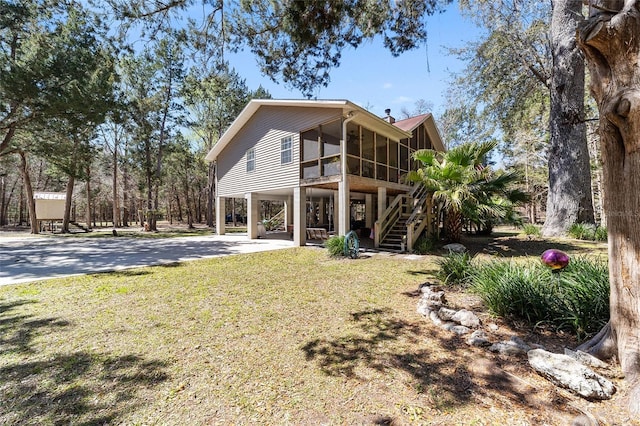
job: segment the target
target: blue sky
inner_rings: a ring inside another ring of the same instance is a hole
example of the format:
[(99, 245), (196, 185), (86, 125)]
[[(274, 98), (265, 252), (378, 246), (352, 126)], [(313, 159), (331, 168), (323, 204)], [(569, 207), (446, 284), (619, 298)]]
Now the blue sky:
[[(391, 108), (393, 116), (399, 117), (402, 108), (413, 110), (416, 100), (423, 99), (433, 104), (435, 116), (440, 114), (446, 109), (445, 95), (451, 71), (458, 71), (464, 65), (452, 57), (447, 55), (443, 47), (460, 47), (478, 36), (479, 30), (470, 22), (460, 16), (457, 4), (451, 4), (445, 12), (427, 18), (428, 40), (427, 45), (394, 58), (379, 42), (371, 42), (363, 45), (356, 49), (349, 49), (343, 53), (341, 65), (331, 71), (331, 81), (328, 86), (318, 90), (315, 97), (319, 99), (348, 99), (366, 108), (378, 115), (384, 115), (385, 108)], [(254, 57), (250, 52), (242, 52), (230, 58), (231, 63), (246, 81), (249, 88), (255, 90), (260, 84), (267, 89), (275, 99), (299, 99), (304, 97), (299, 91), (290, 89), (282, 84), (277, 84), (261, 74)]]

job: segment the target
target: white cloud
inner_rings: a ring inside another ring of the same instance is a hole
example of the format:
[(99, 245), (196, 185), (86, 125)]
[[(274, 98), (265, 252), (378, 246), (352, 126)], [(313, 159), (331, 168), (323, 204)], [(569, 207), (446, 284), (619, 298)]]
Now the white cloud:
[(413, 99), (409, 97), (405, 96), (399, 96), (392, 101), (393, 104), (400, 104), (413, 102)]
[(386, 90), (387, 89), (391, 89), (393, 87), (392, 83), (391, 83), (388, 82), (383, 84), (382, 88)]

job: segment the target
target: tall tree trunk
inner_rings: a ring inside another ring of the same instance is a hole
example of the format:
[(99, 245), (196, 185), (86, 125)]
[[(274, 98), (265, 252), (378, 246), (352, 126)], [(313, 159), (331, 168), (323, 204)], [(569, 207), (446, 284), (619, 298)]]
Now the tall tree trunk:
[[(73, 191), (75, 180), (74, 176), (70, 175), (67, 183), (66, 190), (66, 194), (64, 214), (62, 230), (63, 233), (69, 233), (69, 225), (71, 213), (71, 205), (72, 201)], [(90, 223), (87, 223), (88, 228), (90, 225)]]
[(31, 234), (39, 234), (39, 225), (36, 214), (35, 203), (34, 196), (29, 173), (27, 160), (26, 155), (24, 151), (18, 151), (21, 160), (21, 164), (20, 169), (26, 194), (27, 201), (30, 219)]
[(591, 77), (591, 92), (596, 100), (600, 114), (599, 130), (603, 165), (604, 205), (607, 216), (610, 292), (610, 323), (595, 338), (581, 346), (602, 359), (616, 354), (630, 387), (628, 398), (630, 411), (637, 418), (640, 414), (640, 219), (640, 123), (640, 70), (638, 66), (640, 55), (640, 2), (636, 0), (606, 1), (606, 11), (596, 8), (592, 9), (593, 15), (579, 27), (578, 40), (585, 54)]
[[(0, 221), (0, 225), (8, 225), (9, 223), (8, 211), (11, 204), (11, 201), (15, 192), (15, 190), (18, 184), (18, 179), (15, 179), (7, 197), (6, 198), (3, 203), (4, 204), (4, 208), (0, 215), (2, 218)], [(3, 185), (3, 198), (5, 197), (4, 192), (6, 192), (6, 187), (5, 189), (6, 181)]]
[(146, 153), (146, 172), (147, 194), (147, 206), (145, 231), (155, 230), (153, 227), (155, 222), (155, 218), (153, 208), (153, 171), (151, 168), (151, 149), (150, 144), (148, 141), (145, 147)]
[(123, 168), (122, 182), (123, 182), (123, 208), (122, 225), (128, 228), (130, 219), (129, 206), (129, 193), (128, 176), (126, 164)]
[(582, 21), (582, 0), (553, 0), (550, 34), (553, 62), (550, 93), (550, 136), (549, 167), (549, 190), (547, 204), (547, 216), (542, 231), (545, 236), (563, 235), (572, 224), (577, 222), (594, 223), (589, 156), (586, 135), (586, 127), (584, 113), (585, 70), (583, 58), (577, 46), (575, 34), (578, 23)]
[(120, 214), (120, 210), (118, 188), (118, 166), (117, 162), (118, 158), (118, 148), (117, 141), (118, 140), (114, 141), (113, 160), (113, 174), (112, 179), (113, 193), (112, 197), (113, 199), (112, 203), (113, 207), (113, 226), (117, 227), (121, 226)]
[(215, 189), (215, 167), (216, 167), (214, 162), (210, 162), (208, 168), (207, 198), (207, 226), (212, 228), (214, 225), (214, 211)]
[(2, 173), (0, 176), (0, 226), (4, 226), (7, 224), (7, 220), (6, 216), (7, 208), (6, 183), (6, 174)]
[(24, 194), (25, 190), (25, 185), (23, 184), (20, 189), (19, 202), (18, 223), (19, 226), (22, 226), (25, 222), (25, 198)]
[(87, 204), (86, 217), (87, 228), (91, 228), (91, 217), (92, 219), (91, 210), (91, 203), (92, 199), (91, 195), (90, 178), (90, 168), (91, 167), (87, 166), (86, 171), (86, 200)]

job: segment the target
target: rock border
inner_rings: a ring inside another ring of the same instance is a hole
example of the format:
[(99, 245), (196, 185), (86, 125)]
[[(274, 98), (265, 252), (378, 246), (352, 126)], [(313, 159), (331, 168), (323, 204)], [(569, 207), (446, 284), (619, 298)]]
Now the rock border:
[[(616, 391), (615, 385), (603, 376), (616, 377), (615, 373), (607, 364), (584, 352), (565, 349), (565, 354), (553, 354), (540, 345), (528, 343), (515, 335), (506, 340), (494, 342), (490, 333), (498, 330), (497, 324), (488, 324), (485, 330), (479, 317), (474, 313), (466, 309), (456, 310), (448, 308), (444, 290), (436, 284), (425, 282), (418, 287), (421, 295), (417, 307), (417, 312), (432, 321), (436, 326), (460, 336), (467, 336), (466, 343), (471, 346), (486, 348), (492, 352), (507, 356), (527, 356), (530, 366), (539, 374), (555, 385), (568, 390), (574, 394), (590, 401), (611, 399)], [(593, 369), (602, 371), (603, 375), (596, 373)]]

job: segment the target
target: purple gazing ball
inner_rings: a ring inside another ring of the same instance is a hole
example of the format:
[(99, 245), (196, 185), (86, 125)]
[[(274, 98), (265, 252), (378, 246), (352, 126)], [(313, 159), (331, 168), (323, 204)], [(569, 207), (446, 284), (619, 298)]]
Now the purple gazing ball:
[(569, 256), (565, 253), (559, 250), (555, 249), (548, 249), (541, 254), (541, 259), (542, 263), (550, 268), (553, 272), (557, 272), (563, 269), (568, 265), (570, 260)]

